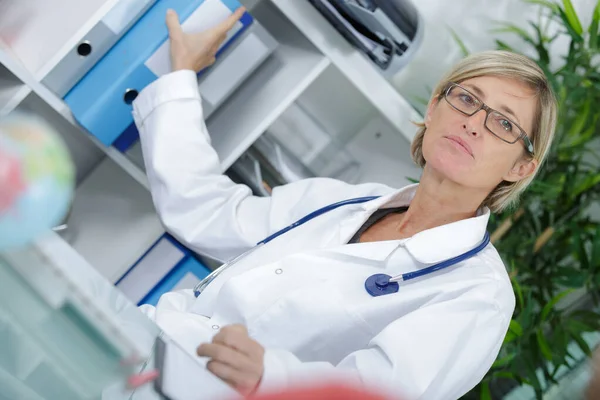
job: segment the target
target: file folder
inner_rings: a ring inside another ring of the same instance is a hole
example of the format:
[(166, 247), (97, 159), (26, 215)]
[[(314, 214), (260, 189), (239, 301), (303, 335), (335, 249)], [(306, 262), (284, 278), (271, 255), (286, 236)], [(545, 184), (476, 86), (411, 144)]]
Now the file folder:
[(210, 269), (197, 260), (191, 251), (183, 246), (170, 235), (164, 234), (115, 284), (133, 303), (138, 305), (147, 304), (156, 305), (161, 295), (170, 291), (182, 289), (191, 289), (198, 282), (210, 273)]
[[(116, 44), (67, 94), (64, 99), (78, 122), (105, 145), (110, 146), (126, 131), (134, 130), (131, 103), (138, 92), (169, 70), (168, 33), (165, 22), (166, 11), (172, 8), (178, 13), (184, 29), (193, 26), (194, 30), (207, 28), (224, 19), (242, 5), (236, 0), (160, 0), (155, 3)], [(247, 12), (230, 33), (228, 38), (217, 53), (217, 57), (254, 21)]]
[(68, 92), (118, 41), (157, 0), (119, 0), (100, 20), (80, 36), (80, 40), (74, 43), (63, 53), (59, 54), (60, 59), (47, 73), (43, 72), (43, 78), (42, 83), (60, 97), (64, 97)]

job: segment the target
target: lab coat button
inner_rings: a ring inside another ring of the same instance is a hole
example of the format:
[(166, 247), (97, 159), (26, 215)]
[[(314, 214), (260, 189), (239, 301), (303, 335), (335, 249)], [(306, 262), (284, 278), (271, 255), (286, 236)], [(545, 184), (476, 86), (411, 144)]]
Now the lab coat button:
[(283, 270), (282, 269), (278, 269), (274, 272), (277, 274), (282, 274)]
[(218, 325), (213, 325), (212, 328), (213, 330), (217, 330), (221, 327)]

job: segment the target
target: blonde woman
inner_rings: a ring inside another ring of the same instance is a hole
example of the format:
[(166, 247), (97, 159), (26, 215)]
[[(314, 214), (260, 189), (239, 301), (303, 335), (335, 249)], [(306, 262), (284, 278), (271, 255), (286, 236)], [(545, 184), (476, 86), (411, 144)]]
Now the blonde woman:
[[(411, 145), (412, 156), (423, 169), (420, 184), (397, 189), (378, 184), (351, 185), (331, 179), (317, 178), (277, 187), (270, 198), (254, 197), (247, 187), (235, 184), (221, 173), (218, 156), (210, 144), (196, 81), (196, 72), (211, 64), (218, 44), (240, 13), (212, 31), (194, 35), (184, 34), (174, 12), (167, 16), (171, 39), (173, 72), (147, 87), (134, 103), (134, 114), (140, 133), (152, 194), (159, 214), (169, 231), (192, 249), (224, 261), (234, 258), (276, 232), (280, 235), (230, 265), (193, 291), (164, 294), (156, 308), (145, 309), (164, 331), (189, 351), (207, 360), (207, 369), (243, 394), (314, 379), (345, 378), (369, 386), (374, 385), (410, 399), (457, 399), (476, 385), (490, 368), (500, 349), (516, 303), (507, 272), (495, 248), (487, 242), (486, 227), (491, 212), (497, 212), (515, 202), (534, 177), (551, 146), (557, 107), (547, 80), (535, 63), (520, 55), (504, 52), (488, 52), (470, 56), (449, 71), (433, 92), (422, 127)], [(285, 232), (278, 231), (299, 220), (304, 222)]]

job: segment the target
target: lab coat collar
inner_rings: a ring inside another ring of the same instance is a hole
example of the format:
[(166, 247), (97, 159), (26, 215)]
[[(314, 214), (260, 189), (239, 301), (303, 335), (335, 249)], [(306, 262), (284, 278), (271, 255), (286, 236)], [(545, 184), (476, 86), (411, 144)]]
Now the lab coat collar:
[[(478, 211), (476, 216), (470, 218), (422, 231), (407, 239), (402, 242), (405, 247), (418, 262), (425, 264), (434, 264), (454, 257), (473, 249), (483, 240), (490, 215), (490, 209), (482, 206)], [(412, 184), (397, 191), (360, 205), (363, 212), (358, 219), (365, 220), (365, 214), (370, 215), (378, 209), (387, 208), (409, 206), (417, 190), (418, 184)], [(346, 221), (341, 228), (342, 232), (356, 228), (356, 217)]]

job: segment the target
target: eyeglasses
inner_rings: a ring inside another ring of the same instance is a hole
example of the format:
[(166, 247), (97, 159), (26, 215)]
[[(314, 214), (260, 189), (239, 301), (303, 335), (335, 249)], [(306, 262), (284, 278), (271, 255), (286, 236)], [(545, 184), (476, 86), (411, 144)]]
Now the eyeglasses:
[(465, 115), (471, 116), (483, 109), (486, 113), (486, 118), (484, 124), (485, 128), (495, 136), (507, 143), (513, 144), (522, 139), (528, 152), (532, 155), (534, 154), (533, 145), (524, 130), (517, 124), (501, 113), (489, 107), (485, 104), (475, 95), (463, 87), (456, 83), (450, 83), (444, 94), (445, 99), (451, 107)]

